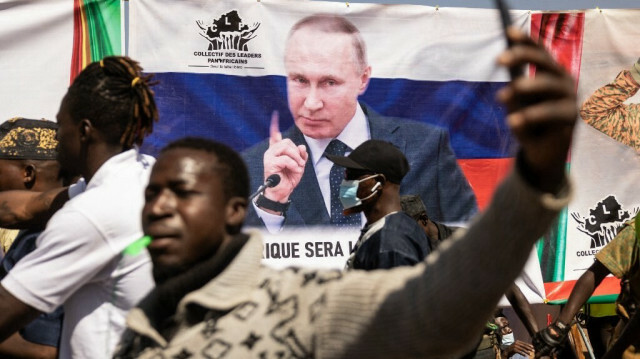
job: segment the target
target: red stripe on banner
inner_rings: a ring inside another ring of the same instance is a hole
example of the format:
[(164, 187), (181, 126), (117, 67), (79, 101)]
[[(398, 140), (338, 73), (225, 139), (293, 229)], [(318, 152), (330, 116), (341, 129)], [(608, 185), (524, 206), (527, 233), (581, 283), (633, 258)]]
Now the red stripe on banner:
[[(584, 23), (584, 13), (534, 13), (531, 19), (531, 35), (533, 39), (543, 43), (557, 61), (565, 67), (576, 79), (576, 92), (580, 71), (581, 57), (582, 51)], [(531, 66), (530, 71), (532, 77), (535, 73), (535, 68)]]
[(82, 69), (82, 39), (83, 35), (82, 18), (81, 10), (82, 4), (82, 0), (74, 0), (73, 20), (74, 24), (73, 39), (72, 52), (72, 56), (70, 74), (70, 83), (72, 83), (74, 79), (77, 75)]
[[(551, 302), (556, 301), (563, 301), (568, 299), (571, 292), (577, 281), (578, 280), (570, 280), (572, 281), (552, 282), (544, 283), (546, 295), (546, 299)], [(592, 295), (593, 297), (597, 296), (619, 294), (620, 290), (620, 279), (613, 277), (606, 277), (596, 289)]]
[(482, 210), (488, 205), (497, 185), (507, 174), (512, 166), (513, 158), (502, 158), (500, 159), (458, 159), (458, 163), (474, 191), (480, 210)]
[(73, 20), (74, 24), (72, 54), (70, 74), (70, 83), (72, 83), (76, 76), (82, 71), (86, 64), (88, 57), (90, 60), (90, 51), (88, 42), (89, 40), (87, 35), (88, 33), (86, 18), (84, 11), (84, 0), (74, 0)]
[[(585, 16), (584, 12), (573, 12), (569, 13), (536, 13), (531, 16), (531, 34), (532, 38), (545, 46), (545, 47), (559, 63), (565, 67), (575, 78), (575, 89), (577, 93), (581, 61)], [(556, 255), (554, 263), (556, 274), (563, 273), (561, 269), (564, 264), (564, 252), (566, 229), (566, 219), (561, 218), (558, 227), (557, 237), (555, 239), (556, 245), (562, 248)], [(550, 292), (555, 287), (553, 283), (545, 283), (547, 296), (549, 300), (555, 300)], [(530, 66), (530, 75), (535, 76), (535, 68)], [(567, 286), (560, 285), (559, 290)], [(560, 278), (558, 275), (553, 277)]]

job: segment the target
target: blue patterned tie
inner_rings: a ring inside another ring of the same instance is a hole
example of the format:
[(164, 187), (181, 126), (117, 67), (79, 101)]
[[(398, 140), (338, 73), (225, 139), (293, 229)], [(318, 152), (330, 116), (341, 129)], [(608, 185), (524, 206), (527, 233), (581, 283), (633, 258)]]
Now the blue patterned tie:
[[(331, 220), (331, 224), (340, 227), (360, 227), (361, 223), (361, 217), (359, 213), (346, 216), (343, 213), (343, 207), (339, 199), (339, 191), (340, 185), (344, 177), (344, 167), (334, 164), (330, 171)], [(347, 150), (351, 150), (346, 144), (334, 138), (329, 144), (325, 150), (325, 154), (328, 154), (336, 156), (344, 156)]]

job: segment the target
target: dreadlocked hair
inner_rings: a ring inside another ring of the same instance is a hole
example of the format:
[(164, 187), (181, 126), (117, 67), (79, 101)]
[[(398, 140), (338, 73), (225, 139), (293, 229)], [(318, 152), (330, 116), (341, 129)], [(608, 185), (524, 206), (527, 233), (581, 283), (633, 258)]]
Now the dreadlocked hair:
[(154, 98), (154, 93), (150, 87), (156, 83), (151, 82), (152, 75), (145, 75), (141, 73), (142, 69), (137, 62), (127, 57), (117, 56), (110, 56), (88, 65), (75, 79), (69, 89), (68, 96), (71, 106), (71, 116), (76, 119), (89, 118), (93, 126), (99, 129), (109, 143), (122, 145), (124, 149), (131, 148), (134, 144), (141, 145), (145, 137), (153, 132), (153, 125), (158, 119), (158, 113)]

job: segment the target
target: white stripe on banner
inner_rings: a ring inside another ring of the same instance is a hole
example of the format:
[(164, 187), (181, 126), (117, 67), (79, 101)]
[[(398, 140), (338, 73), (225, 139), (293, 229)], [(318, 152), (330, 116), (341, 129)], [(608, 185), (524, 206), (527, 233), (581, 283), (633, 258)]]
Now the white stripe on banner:
[(33, 118), (46, 118), (54, 121), (61, 100), (69, 84), (69, 72), (72, 52), (73, 30), (73, 2), (66, 0), (49, 0), (36, 2), (28, 1), (14, 1), (3, 4), (0, 13), (0, 72), (1, 85), (0, 89), (0, 123), (14, 116)]
[[(564, 275), (565, 280), (577, 279), (593, 262), (593, 257), (616, 233), (626, 216), (631, 217), (640, 205), (640, 164), (637, 152), (632, 148), (618, 142), (581, 121), (572, 149), (571, 168), (572, 176), (575, 180), (575, 198), (569, 207)], [(637, 25), (640, 14), (637, 10), (591, 10), (586, 12), (584, 37), (578, 96), (580, 104), (587, 100), (597, 89), (613, 81), (620, 71), (629, 69), (640, 55), (640, 30)], [(640, 97), (636, 96), (626, 101), (627, 105), (640, 103)]]
[[(374, 78), (399, 78), (438, 81), (460, 80), (471, 81), (508, 81), (508, 73), (495, 67), (495, 58), (505, 47), (498, 12), (492, 9), (439, 8), (411, 5), (381, 5), (326, 2), (302, 2), (277, 0), (259, 1), (217, 1), (197, 0), (188, 2), (167, 0), (140, 0), (130, 3), (130, 55), (142, 63), (147, 72), (165, 72), (222, 73), (241, 76), (281, 75), (285, 73), (283, 63), (284, 44), (289, 30), (296, 21), (315, 13), (343, 14), (359, 28), (368, 47), (368, 58), (372, 66)], [(238, 32), (235, 36), (255, 37), (246, 42), (249, 57), (239, 58), (235, 52), (208, 49), (209, 43), (205, 29), (222, 16), (235, 10), (248, 30)], [(515, 25), (528, 32), (530, 17), (529, 11), (519, 10), (511, 12)], [(229, 60), (227, 68), (211, 61)], [(233, 63), (237, 60), (246, 60), (246, 63)]]

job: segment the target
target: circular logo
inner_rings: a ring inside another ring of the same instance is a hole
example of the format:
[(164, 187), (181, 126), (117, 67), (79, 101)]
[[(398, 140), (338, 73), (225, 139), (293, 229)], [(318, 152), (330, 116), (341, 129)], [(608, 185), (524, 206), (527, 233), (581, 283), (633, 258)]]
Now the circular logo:
[(38, 137), (37, 133), (33, 130), (29, 129), (25, 129), (19, 133), (16, 140), (18, 147), (23, 147), (21, 146), (29, 147), (33, 147), (37, 145), (38, 141)]

